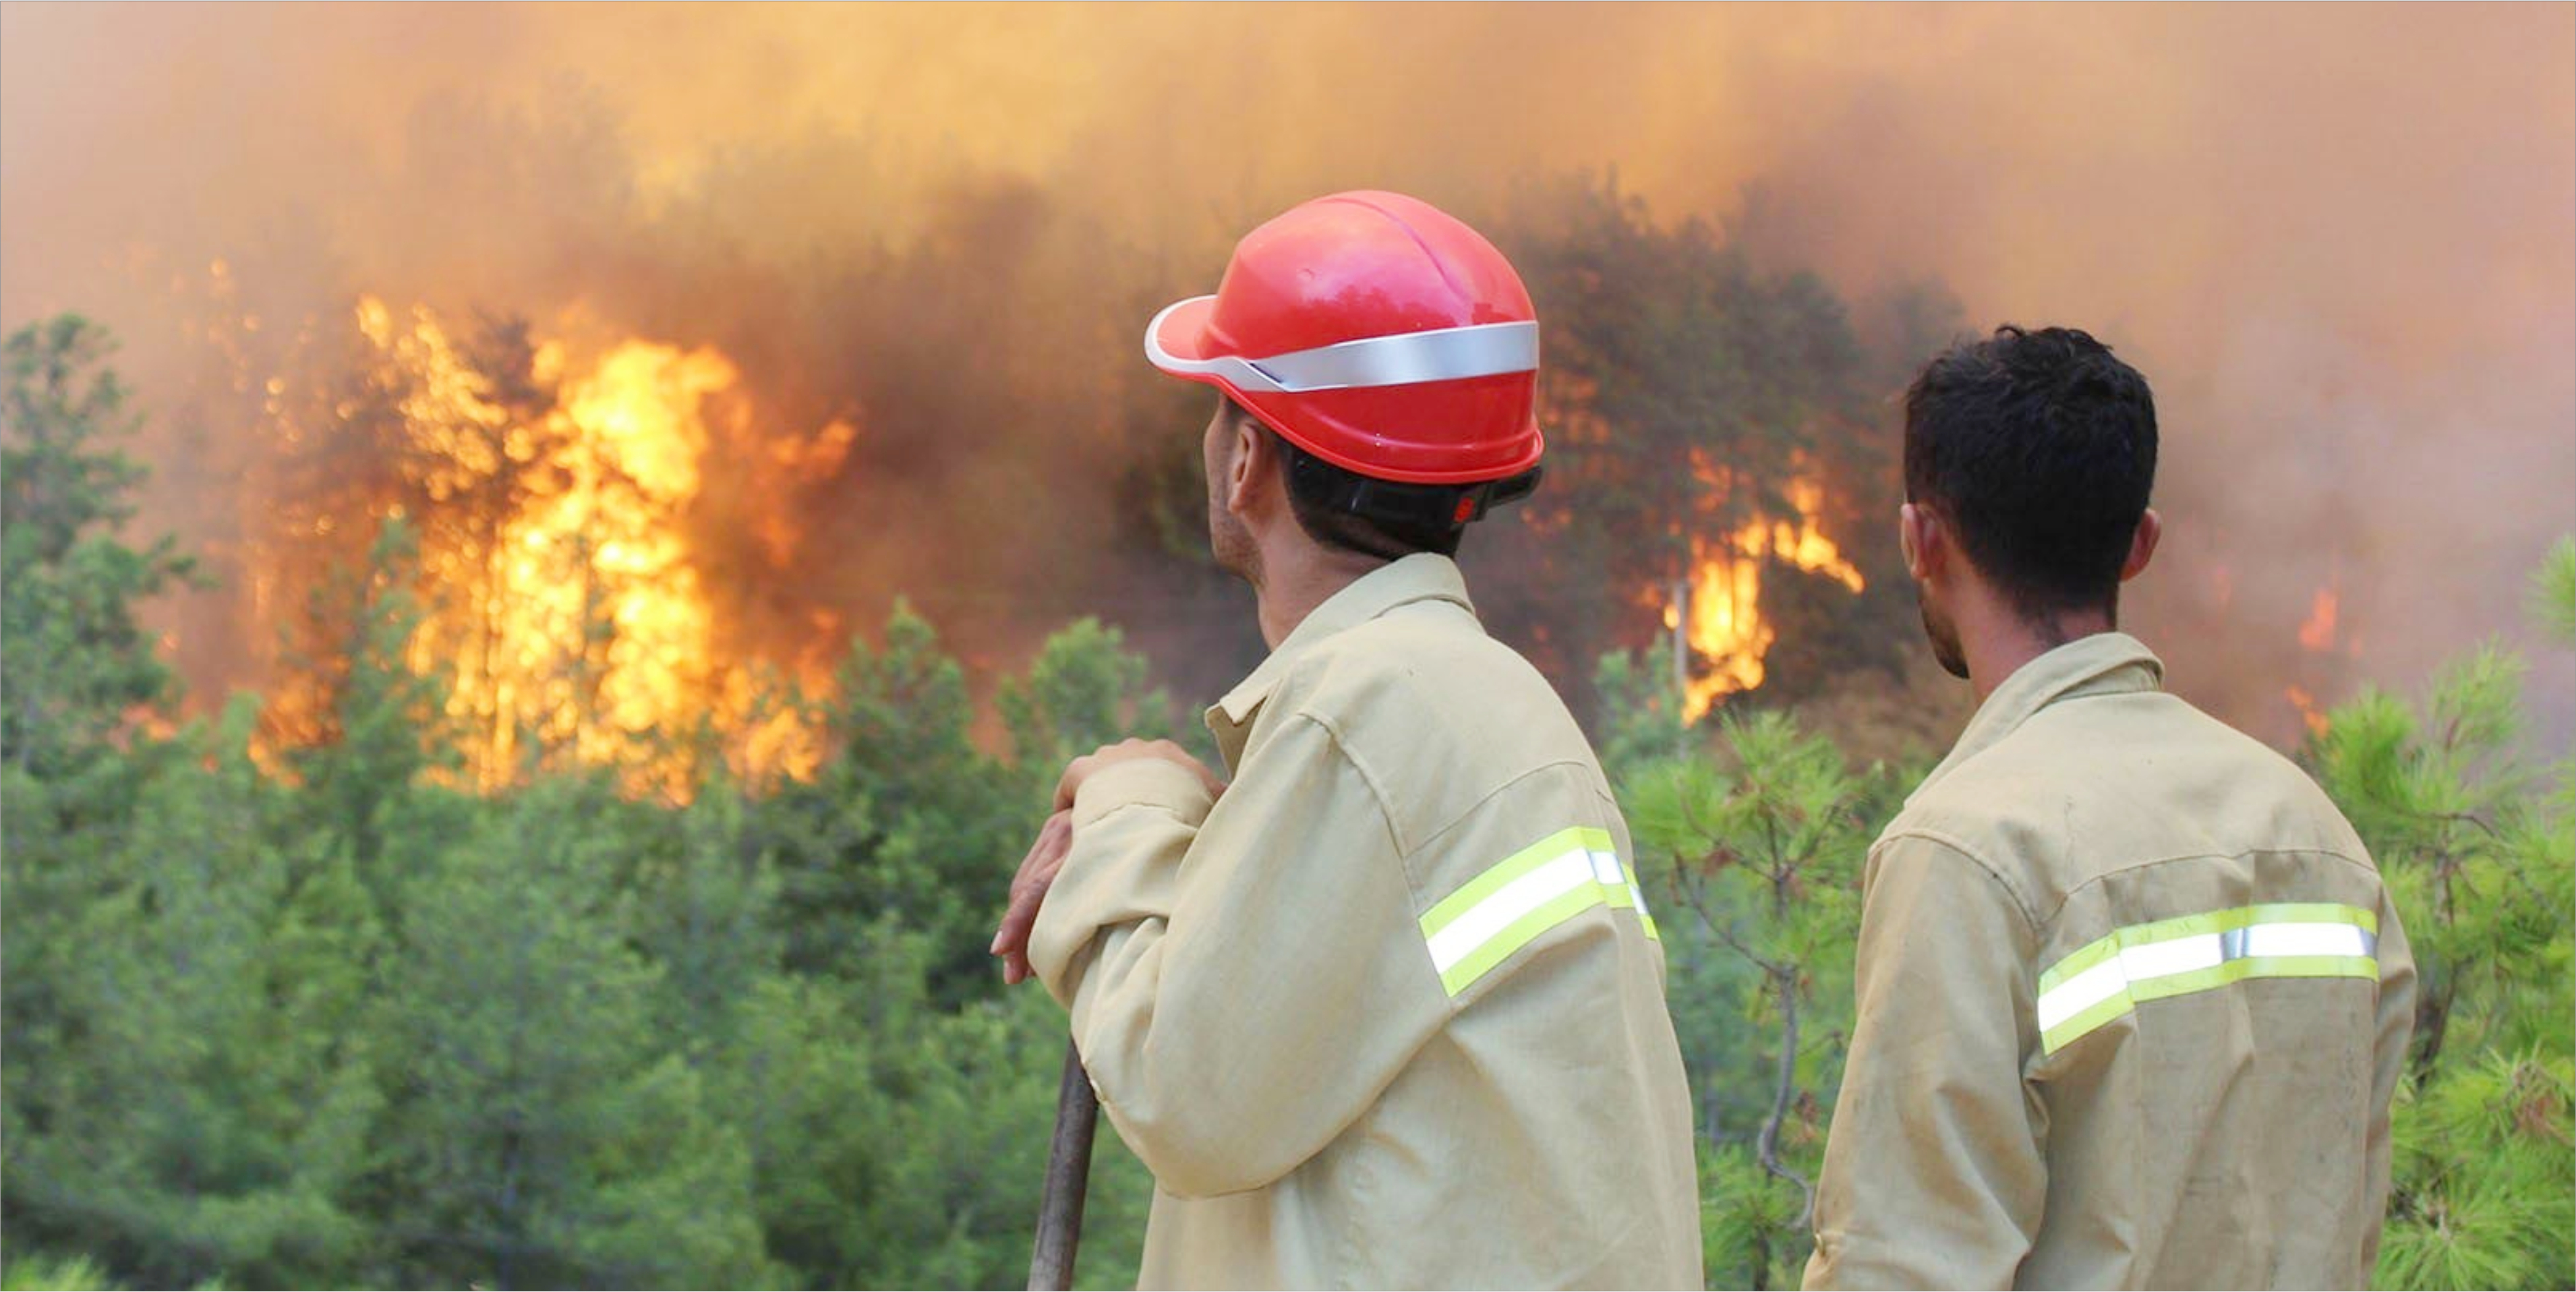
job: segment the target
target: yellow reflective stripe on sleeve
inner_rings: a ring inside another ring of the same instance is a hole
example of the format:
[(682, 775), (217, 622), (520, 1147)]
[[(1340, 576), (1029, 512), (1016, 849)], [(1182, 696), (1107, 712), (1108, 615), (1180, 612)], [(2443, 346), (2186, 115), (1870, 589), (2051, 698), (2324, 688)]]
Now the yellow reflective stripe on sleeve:
[(2216, 989), (2254, 978), (2378, 978), (2375, 912), (2338, 904), (2298, 903), (2253, 905), (2124, 927), (2062, 958), (2039, 976), (2036, 1010), (2045, 1053), (2051, 1054), (2129, 1012), (2142, 1002)]
[(1643, 907), (1642, 896), (1617, 855), (1609, 832), (1593, 828), (1572, 828), (1552, 834), (1488, 869), (1431, 908), (1419, 922), (1444, 988), (1453, 998), (1522, 947), (1568, 919), (1595, 906), (1637, 910), (1649, 937), (1658, 937)]
[(1608, 831), (1595, 828), (1578, 830), (1578, 836), (1591, 854), (1597, 878), (1604, 888), (1604, 902), (1613, 909), (1632, 909), (1637, 912), (1646, 936), (1651, 940), (1660, 941), (1659, 931), (1648, 910), (1633, 870), (1627, 867), (1617, 855), (1615, 841)]
[(1595, 829), (1585, 829), (1577, 832), (1580, 841), (1587, 851), (1597, 884), (1601, 884), (1603, 903), (1613, 909), (1632, 909), (1639, 905), (1634, 899), (1626, 881), (1626, 874), (1615, 853), (1615, 846), (1607, 832)]

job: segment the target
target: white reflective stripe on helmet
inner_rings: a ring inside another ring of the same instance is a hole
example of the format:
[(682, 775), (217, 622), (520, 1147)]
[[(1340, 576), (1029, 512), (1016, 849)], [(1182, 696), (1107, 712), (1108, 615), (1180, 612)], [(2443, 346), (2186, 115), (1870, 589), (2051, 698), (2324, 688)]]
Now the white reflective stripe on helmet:
[(1310, 349), (1250, 359), (1228, 355), (1192, 360), (1170, 354), (1159, 341), (1162, 324), (1174, 311), (1212, 297), (1199, 297), (1177, 302), (1158, 313), (1147, 327), (1144, 344), (1147, 357), (1158, 369), (1177, 374), (1220, 376), (1247, 390), (1271, 393), (1304, 393), (1329, 390), (1393, 386), (1535, 371), (1539, 364), (1539, 330), (1536, 321), (1483, 324), (1358, 339)]

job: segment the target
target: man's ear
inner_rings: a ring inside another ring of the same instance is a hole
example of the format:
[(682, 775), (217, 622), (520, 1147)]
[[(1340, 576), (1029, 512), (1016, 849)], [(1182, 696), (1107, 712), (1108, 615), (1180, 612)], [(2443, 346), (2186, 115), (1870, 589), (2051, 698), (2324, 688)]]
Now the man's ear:
[(1900, 508), (1900, 547), (1908, 574), (1919, 583), (1927, 581), (1939, 567), (1945, 556), (1947, 537), (1935, 512), (1929, 507), (1909, 502)]
[(1238, 515), (1244, 515), (1256, 496), (1262, 471), (1272, 468), (1269, 438), (1255, 418), (1238, 413), (1232, 421), (1233, 444), (1227, 471), (1225, 499), (1228, 510)]
[(2151, 561), (2161, 537), (2161, 521), (2157, 512), (2150, 507), (2143, 512), (2132, 538), (2130, 549), (2121, 569), (2120, 580), (2126, 582), (2136, 577), (2146, 569)]

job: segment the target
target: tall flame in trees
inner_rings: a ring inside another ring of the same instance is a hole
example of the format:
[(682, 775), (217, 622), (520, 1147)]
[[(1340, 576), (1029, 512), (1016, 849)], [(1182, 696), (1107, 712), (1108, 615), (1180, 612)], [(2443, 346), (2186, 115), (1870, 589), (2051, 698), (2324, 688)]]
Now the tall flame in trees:
[(2330, 727), (2329, 715), (2318, 705), (2315, 695), (2304, 687), (2293, 684), (2285, 688), (2285, 697), (2298, 712), (2305, 726), (2312, 735), (2322, 737), (2327, 734)]
[[(2325, 655), (2337, 646), (2338, 591), (2330, 586), (2320, 588), (2315, 592), (2310, 611), (2298, 630), (2298, 640), (2303, 650), (2312, 655)], [(2312, 735), (2322, 737), (2329, 730), (2329, 717), (2310, 690), (2297, 684), (2285, 689), (2285, 696)]]
[[(719, 351), (625, 338), (584, 359), (564, 340), (526, 341), (524, 368), (468, 352), (427, 308), (401, 315), (371, 297), (358, 304), (357, 328), (386, 369), (399, 480), (365, 506), (376, 519), (404, 516), (416, 506), (424, 617), (407, 647), (413, 670), (450, 680), (448, 706), (472, 780), (486, 789), (513, 781), (527, 766), (558, 761), (625, 768), (637, 787), (685, 793), (688, 743), (704, 728), (719, 733), (747, 772), (803, 774), (818, 759), (817, 739), (792, 710), (759, 711), (770, 691), (749, 663), (727, 657), (686, 522), (701, 489), (701, 467), (725, 425), (709, 421), (739, 382), (738, 368)], [(856, 431), (836, 421), (767, 463), (801, 473), (836, 469)], [(793, 533), (763, 532), (755, 537), (775, 561), (792, 555)]]
[(2301, 646), (2310, 653), (2322, 653), (2332, 648), (2335, 639), (2338, 607), (2338, 594), (2330, 588), (2321, 588), (2316, 591), (2309, 616), (2302, 624), (2298, 636)]
[[(1865, 580), (1818, 527), (1823, 501), (1823, 487), (1810, 477), (1789, 480), (1781, 493), (1796, 514), (1795, 520), (1750, 520), (1718, 538), (1692, 534), (1690, 572), (1664, 610), (1666, 628), (1681, 632), (1687, 615), (1686, 643), (1703, 665), (1696, 673), (1684, 671), (1684, 721), (1696, 722), (1723, 696), (1759, 687), (1766, 677), (1765, 660), (1778, 632), (1760, 609), (1764, 564), (1773, 561), (1835, 580), (1855, 594), (1865, 590)], [(1732, 480), (1702, 463), (1698, 471), (1721, 499)]]

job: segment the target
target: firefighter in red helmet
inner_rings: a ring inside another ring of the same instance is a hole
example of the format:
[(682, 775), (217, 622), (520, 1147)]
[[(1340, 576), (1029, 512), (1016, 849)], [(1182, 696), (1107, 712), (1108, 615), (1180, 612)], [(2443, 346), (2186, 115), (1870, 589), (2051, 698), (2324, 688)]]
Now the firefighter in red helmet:
[(1452, 555), (1467, 524), (1535, 486), (1544, 442), (1533, 414), (1540, 339), (1534, 309), (1510, 263), (1475, 231), (1426, 203), (1391, 193), (1353, 191), (1300, 204), (1242, 239), (1215, 295), (1179, 302), (1152, 320), (1144, 347), (1155, 366), (1222, 392), (1204, 441), (1212, 545), (1221, 564), (1253, 585), (1269, 658), (1206, 713), (1231, 783), (1168, 743), (1128, 742), (1073, 761), (1057, 789), (1057, 814), (1024, 866), (994, 945), (1013, 981), (1032, 973), (1071, 1011), (1072, 1033), (1111, 1121), (1157, 1178), (1140, 1280), (1148, 1286), (1700, 1286), (1701, 1250), (1690, 1100), (1665, 1001), (1660, 938), (1633, 875), (1634, 849), (1594, 755), (1558, 696), (1521, 657), (1483, 633)]

